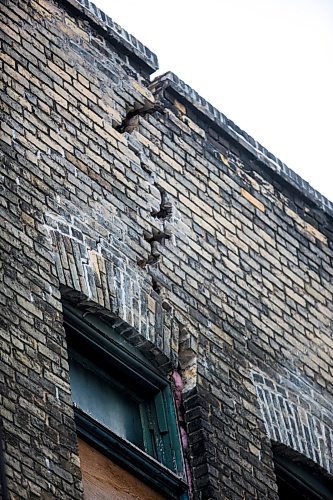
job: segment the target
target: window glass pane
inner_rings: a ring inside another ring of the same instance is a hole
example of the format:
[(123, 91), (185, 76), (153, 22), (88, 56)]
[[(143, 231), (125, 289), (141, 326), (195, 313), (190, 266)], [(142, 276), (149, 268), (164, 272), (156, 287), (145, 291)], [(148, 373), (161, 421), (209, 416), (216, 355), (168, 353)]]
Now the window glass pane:
[(115, 387), (107, 377), (102, 377), (100, 372), (96, 373), (85, 364), (75, 357), (71, 360), (70, 367), (70, 372), (73, 400), (78, 407), (121, 437), (131, 442), (137, 446), (143, 448), (143, 439), (139, 403), (130, 397), (128, 393), (122, 393), (120, 389)]

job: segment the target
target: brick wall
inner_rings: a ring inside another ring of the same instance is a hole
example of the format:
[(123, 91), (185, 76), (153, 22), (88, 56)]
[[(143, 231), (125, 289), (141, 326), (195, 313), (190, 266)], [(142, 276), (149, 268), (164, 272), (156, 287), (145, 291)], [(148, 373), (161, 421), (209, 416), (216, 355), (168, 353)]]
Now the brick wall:
[(62, 322), (62, 298), (102, 315), (167, 374), (179, 370), (183, 380), (183, 410), (189, 442), (187, 453), (195, 499), (277, 498), (270, 440), (289, 446), (331, 473), (332, 467), (332, 366), (330, 361), (332, 313), (332, 204), (318, 193), (170, 72), (149, 84), (149, 75), (157, 69), (157, 57), (87, 2), (40, 0), (3, 1), (0, 6), (1, 66), (1, 271), (1, 415), (4, 427), (6, 467), (9, 491), (13, 498), (81, 498), (82, 486), (68, 376), (66, 343)]

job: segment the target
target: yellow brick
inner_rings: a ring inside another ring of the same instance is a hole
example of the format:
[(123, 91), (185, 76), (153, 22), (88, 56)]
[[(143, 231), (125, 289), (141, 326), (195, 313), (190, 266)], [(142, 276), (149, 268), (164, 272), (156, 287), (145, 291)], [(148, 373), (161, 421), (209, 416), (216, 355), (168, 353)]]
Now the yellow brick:
[[(117, 147), (117, 142), (115, 138), (109, 133), (109, 129), (110, 127), (113, 131), (114, 130), (106, 121), (105, 124), (104, 128), (99, 127), (97, 124), (94, 124), (94, 131), (107, 142), (108, 146)], [(116, 131), (117, 135), (121, 135), (117, 133)]]
[(52, 149), (56, 151), (63, 156), (64, 156), (64, 150), (61, 146), (59, 142), (58, 137), (53, 131), (50, 131), (54, 133), (52, 135), (56, 138), (56, 142), (49, 134), (38, 132), (38, 138), (42, 141)]
[(29, 225), (33, 227), (34, 227), (35, 223), (34, 219), (31, 216), (24, 212), (22, 212), (21, 215), (21, 217), (24, 223)]
[(81, 39), (84, 40), (89, 43), (90, 41), (89, 34), (84, 30), (79, 27), (77, 23), (72, 21), (69, 17), (65, 17), (65, 24), (66, 25), (62, 24), (62, 28), (64, 32), (68, 34), (73, 38), (74, 36), (75, 35)]
[(161, 187), (163, 189), (167, 192), (169, 193), (176, 198), (177, 198), (177, 191), (170, 183), (166, 182), (159, 178), (158, 183)]
[(1, 131), (1, 140), (5, 142), (6, 144), (11, 145), (12, 145), (12, 140), (13, 142), (12, 135), (10, 135)]
[[(26, 140), (28, 143), (29, 144), (33, 144), (37, 149), (47, 153), (48, 149), (46, 145), (42, 142), (36, 138), (36, 136), (27, 131), (25, 133)], [(20, 142), (22, 143), (22, 141), (20, 138)], [(25, 141), (25, 143), (27, 147), (27, 143)], [(31, 149), (31, 147), (28, 148)]]
[(188, 208), (190, 209), (190, 211), (195, 213), (200, 216), (202, 216), (202, 212), (200, 208), (189, 200), (189, 199), (181, 194), (179, 196), (180, 202)]
[[(103, 124), (103, 127), (106, 131), (109, 134), (117, 140), (117, 142), (127, 145), (128, 144), (127, 140), (126, 135), (118, 132), (109, 122), (105, 120)], [(94, 127), (97, 131), (97, 125), (96, 125)]]
[(148, 306), (149, 310), (155, 314), (156, 306), (156, 301), (149, 295), (147, 295), (148, 301)]
[(323, 234), (310, 224), (306, 222), (296, 213), (287, 207), (285, 209), (286, 214), (290, 217), (310, 235), (324, 243), (327, 244), (327, 238)]
[(67, 109), (68, 105), (67, 101), (61, 96), (52, 89), (46, 85), (44, 84), (43, 83), (42, 87), (46, 95), (47, 95), (53, 99), (56, 102), (66, 109)]
[(204, 183), (200, 179), (199, 175), (196, 172), (196, 175), (193, 175), (189, 172), (187, 172), (187, 179), (191, 182), (196, 186), (199, 187), (197, 188), (203, 192), (207, 191), (206, 190), (206, 178)]
[(13, 30), (7, 25), (3, 22), (2, 21), (1, 28), (9, 37), (13, 39), (17, 42), (20, 43), (21, 39), (21, 37)]
[(32, 3), (31, 8), (35, 11), (36, 11), (41, 15), (43, 19), (47, 19), (51, 20), (53, 17), (52, 13), (50, 11), (50, 3), (45, 0), (38, 0), (38, 2), (34, 1), (32, 1)]
[(155, 102), (155, 99), (153, 95), (149, 89), (143, 86), (133, 79), (131, 82), (132, 86), (143, 96), (148, 100), (151, 102)]
[(50, 115), (51, 114), (51, 110), (49, 106), (42, 101), (40, 100), (39, 102), (39, 106), (42, 111), (48, 115)]
[(314, 227), (308, 223), (306, 223), (305, 226), (305, 230), (314, 237), (324, 243), (327, 244), (327, 238), (320, 232)]
[(72, 153), (74, 153), (74, 151), (73, 147), (69, 142), (69, 141), (64, 138), (58, 133), (57, 133), (52, 130), (50, 132), (50, 137), (63, 148)]
[(78, 81), (74, 80), (73, 85), (78, 91), (88, 99), (96, 104), (97, 102), (97, 98), (94, 94)]
[(221, 215), (215, 212), (214, 215), (214, 217), (219, 224), (221, 226), (228, 230), (230, 232), (234, 233), (236, 232), (236, 228), (234, 224), (233, 224), (224, 217)]
[(98, 115), (83, 104), (80, 104), (79, 107), (80, 111), (86, 116), (93, 122), (98, 124), (101, 127), (103, 127), (103, 119)]
[(71, 82), (71, 77), (64, 71), (58, 66), (51, 61), (49, 59), (48, 64), (49, 68), (57, 75), (61, 77), (64, 80), (68, 82)]
[(182, 114), (186, 114), (186, 107), (177, 100), (174, 101), (174, 105)]
[(247, 180), (248, 179), (252, 186), (256, 191), (260, 191), (259, 183), (254, 179), (251, 177), (246, 175)]
[(120, 124), (122, 122), (122, 118), (119, 112), (115, 109), (108, 103), (102, 100), (99, 100), (98, 104), (101, 109), (107, 113), (109, 117), (110, 117), (118, 123)]
[(233, 345), (233, 342), (232, 337), (231, 337), (223, 330), (217, 326), (213, 323), (210, 323), (210, 330), (220, 339), (224, 342), (228, 343), (229, 345)]
[[(65, 64), (65, 70), (69, 75), (75, 79), (77, 78), (77, 73), (76, 69), (75, 69), (70, 65), (66, 63)], [(79, 78), (80, 80), (80, 76), (79, 74)]]
[(32, 111), (32, 106), (27, 100), (12, 89), (10, 88), (7, 89), (7, 94), (19, 104), (30, 112)]
[(199, 245), (189, 238), (188, 241), (190, 246), (196, 253), (210, 262), (212, 262), (212, 255), (207, 252)]
[(202, 129), (194, 122), (186, 116), (185, 116), (181, 119), (183, 119), (184, 123), (190, 127), (193, 131), (202, 137), (205, 137), (205, 131)]
[[(36, 86), (37, 88), (41, 88), (41, 84), (40, 80), (36, 77), (34, 76), (22, 66), (19, 63), (18, 65), (18, 73), (21, 75), (28, 81), (32, 84)], [(47, 90), (48, 88), (49, 87), (45, 86), (44, 91), (45, 91), (45, 87)], [(47, 91), (45, 92), (46, 94), (47, 92)]]
[(87, 88), (89, 88), (89, 82), (85, 77), (80, 74), (78, 74), (78, 79), (80, 82), (81, 83)]
[(93, 250), (92, 250), (88, 252), (89, 256), (89, 261), (90, 265), (99, 278), (100, 280), (100, 272), (98, 260), (98, 254)]
[(209, 180), (208, 182), (208, 186), (217, 193), (219, 194), (219, 186), (215, 183), (213, 181)]
[(114, 168), (113, 173), (114, 177), (120, 182), (131, 189), (133, 189), (133, 183), (129, 182), (127, 178), (119, 171), (115, 169)]
[(106, 170), (110, 172), (111, 171), (111, 167), (107, 161), (102, 158), (102, 157), (91, 150), (90, 149), (86, 149), (86, 153), (89, 158), (96, 164), (97, 164)]
[(228, 159), (222, 154), (220, 154), (221, 161), (227, 166), (230, 167), (230, 165)]
[(118, 147), (119, 147), (119, 152), (123, 154), (127, 159), (132, 161), (137, 164), (139, 163), (138, 155), (127, 147), (128, 146), (124, 146), (121, 142)]
[(207, 217), (205, 217), (205, 219), (194, 214), (193, 217), (194, 222), (195, 222), (201, 227), (213, 235), (215, 235), (215, 230), (211, 225), (206, 222), (208, 220), (211, 224), (211, 222), (215, 223), (214, 222), (211, 218)]
[(167, 155), (162, 151), (161, 150), (160, 155), (161, 159), (170, 166), (174, 169), (180, 172), (182, 172), (182, 167), (174, 160)]
[(211, 207), (207, 204), (199, 197), (191, 193), (190, 192), (190, 197), (192, 201), (204, 211), (208, 213), (208, 214), (212, 216), (213, 215), (213, 211)]
[(260, 210), (260, 211), (265, 212), (265, 207), (260, 201), (253, 197), (250, 193), (243, 189), (241, 189), (241, 195), (247, 199), (250, 203)]
[(15, 60), (7, 54), (3, 53), (5, 52), (0, 52), (0, 59), (7, 63), (9, 65), (13, 67), (15, 67)]
[(157, 146), (144, 136), (138, 132), (136, 131), (134, 131), (132, 135), (134, 135), (137, 139), (139, 141), (147, 147), (155, 154), (159, 156), (160, 152), (159, 148)]
[(165, 113), (172, 122), (185, 133), (189, 135), (191, 134), (191, 129), (180, 119), (171, 111), (169, 109), (165, 109)]

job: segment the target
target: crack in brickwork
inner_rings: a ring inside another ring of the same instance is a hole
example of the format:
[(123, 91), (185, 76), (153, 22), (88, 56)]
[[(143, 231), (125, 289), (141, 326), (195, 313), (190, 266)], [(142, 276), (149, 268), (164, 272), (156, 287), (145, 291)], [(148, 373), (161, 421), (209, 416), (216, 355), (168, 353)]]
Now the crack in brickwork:
[(121, 133), (125, 132), (130, 133), (139, 128), (139, 117), (145, 117), (149, 115), (153, 114), (157, 112), (162, 113), (164, 112), (164, 108), (162, 104), (155, 102), (146, 101), (144, 104), (136, 103), (136, 106), (128, 111), (125, 117), (120, 125), (116, 127), (116, 130)]
[(156, 186), (160, 193), (161, 199), (160, 206), (158, 210), (153, 210), (151, 214), (154, 218), (155, 217), (159, 219), (166, 220), (164, 219), (170, 220), (172, 216), (173, 212), (173, 206), (169, 198), (169, 196), (167, 192), (157, 183), (156, 182)]
[[(194, 499), (253, 498), (276, 500), (277, 494), (270, 439), (265, 430), (251, 369), (267, 374), (269, 379), (289, 392), (287, 400), (304, 409), (303, 401), (292, 399), (298, 391), (308, 392), (309, 425), (331, 427), (328, 410), (332, 400), (332, 324), (333, 318), (332, 221), (327, 212), (292, 184), (261, 161), (241, 138), (220, 126), (208, 104), (179, 83), (162, 78), (150, 85), (147, 77), (153, 60), (136, 42), (125, 44), (106, 28), (100, 10), (92, 14), (90, 2), (40, 0), (13, 2), (0, 2), (0, 32), (1, 148), (0, 247), (5, 259), (0, 271), (0, 358), (0, 412), (4, 425), (9, 494), (19, 498), (82, 498), (82, 489), (69, 384), (66, 341), (62, 325), (62, 296), (89, 314), (101, 315), (166, 375), (176, 369), (183, 379), (183, 403)], [(290, 380), (297, 380), (298, 390), (278, 378), (288, 370)], [(145, 112), (145, 106), (152, 111), (156, 102), (163, 104), (164, 112)], [(326, 462), (327, 445), (321, 447), (321, 462)], [(298, 435), (290, 423), (288, 429), (296, 443)], [(159, 261), (145, 265), (156, 251)]]

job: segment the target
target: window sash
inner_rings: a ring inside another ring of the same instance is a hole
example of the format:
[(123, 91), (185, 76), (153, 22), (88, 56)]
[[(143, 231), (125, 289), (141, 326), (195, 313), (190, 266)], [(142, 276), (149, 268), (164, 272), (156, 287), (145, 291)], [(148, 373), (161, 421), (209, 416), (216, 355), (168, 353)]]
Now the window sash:
[(152, 487), (158, 491), (165, 494), (167, 498), (181, 500), (188, 500), (187, 485), (183, 478), (174, 473), (152, 457), (114, 433), (98, 423), (88, 415), (77, 408), (74, 408), (75, 418), (78, 435), (106, 456), (113, 460), (121, 466), (125, 468)]
[[(139, 352), (104, 322), (92, 314), (84, 315), (68, 304), (64, 304), (64, 320), (69, 344), (73, 346), (80, 346), (78, 350), (94, 362), (98, 362), (98, 366), (113, 366), (115, 370), (124, 375), (124, 386), (141, 399), (139, 406), (142, 425), (145, 452), (104, 426), (79, 408), (75, 408), (75, 414), (79, 433), (82, 437), (108, 456), (116, 460), (153, 486), (169, 495), (171, 491), (175, 492), (175, 496), (170, 498), (188, 498), (185, 492), (187, 488), (184, 478), (184, 469), (175, 411), (172, 394), (169, 384), (147, 361)], [(114, 376), (110, 375), (111, 381)]]

